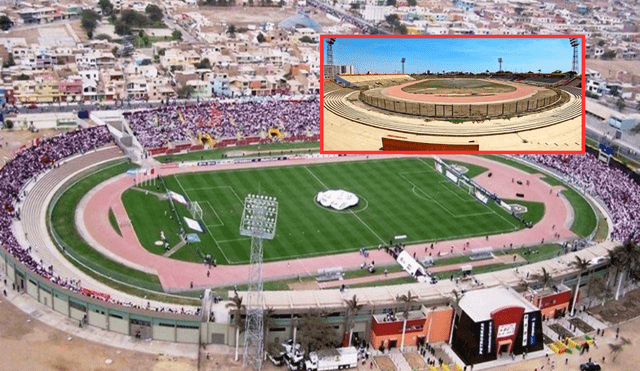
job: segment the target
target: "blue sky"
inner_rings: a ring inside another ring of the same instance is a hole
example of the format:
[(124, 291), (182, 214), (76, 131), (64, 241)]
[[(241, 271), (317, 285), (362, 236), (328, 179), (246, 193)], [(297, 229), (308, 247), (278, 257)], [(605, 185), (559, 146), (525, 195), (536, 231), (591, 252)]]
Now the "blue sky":
[[(338, 38), (334, 46), (334, 63), (340, 65), (353, 65), (356, 73), (392, 73), (401, 71), (401, 58), (406, 58), (405, 73), (415, 73), (429, 70), (436, 72), (446, 70), (471, 72), (498, 71), (498, 57), (503, 58), (502, 69), (517, 72), (537, 71), (541, 69), (543, 73), (558, 70), (567, 71), (571, 69), (573, 52), (568, 38), (528, 38), (524, 39), (514, 38), (497, 39), (485, 38), (430, 38)], [(323, 50), (326, 64), (326, 42)]]

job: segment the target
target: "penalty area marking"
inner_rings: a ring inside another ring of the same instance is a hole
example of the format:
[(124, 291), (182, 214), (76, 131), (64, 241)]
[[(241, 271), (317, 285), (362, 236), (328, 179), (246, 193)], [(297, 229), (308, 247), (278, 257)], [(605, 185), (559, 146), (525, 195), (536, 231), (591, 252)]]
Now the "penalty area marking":
[(202, 204), (206, 203), (213, 212), (218, 220), (220, 222), (217, 224), (205, 224), (206, 227), (218, 227), (223, 226), (225, 225), (209, 201), (195, 201), (197, 202), (201, 204)]

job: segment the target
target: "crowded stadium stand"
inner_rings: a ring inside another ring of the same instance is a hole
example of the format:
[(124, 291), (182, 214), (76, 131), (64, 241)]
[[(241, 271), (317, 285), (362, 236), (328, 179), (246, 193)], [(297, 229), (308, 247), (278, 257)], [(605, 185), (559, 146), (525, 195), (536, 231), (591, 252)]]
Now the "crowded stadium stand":
[(624, 241), (632, 238), (640, 243), (640, 222), (637, 217), (640, 213), (640, 185), (630, 177), (628, 173), (599, 161), (597, 157), (588, 152), (584, 155), (575, 156), (563, 155), (524, 155), (524, 158), (541, 164), (564, 174), (565, 181), (578, 187), (594, 197), (599, 197), (608, 209), (612, 219), (613, 227), (611, 238), (615, 240)]
[[(319, 132), (319, 102), (316, 98), (309, 100), (278, 100), (235, 102), (210, 102), (194, 105), (174, 105), (132, 112), (126, 115), (132, 130), (142, 145), (148, 149), (165, 147), (170, 143), (193, 143), (204, 135), (214, 138), (216, 144), (225, 140), (237, 141), (239, 136), (245, 138), (266, 138), (268, 130), (275, 127), (286, 137), (300, 137)], [(195, 143), (200, 146), (205, 143)]]

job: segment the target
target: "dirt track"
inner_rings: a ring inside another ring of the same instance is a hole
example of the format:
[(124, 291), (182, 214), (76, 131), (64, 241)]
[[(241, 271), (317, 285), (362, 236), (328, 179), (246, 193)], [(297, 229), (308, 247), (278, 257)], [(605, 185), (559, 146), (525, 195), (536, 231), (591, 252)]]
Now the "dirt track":
[(517, 89), (511, 92), (493, 93), (488, 96), (466, 96), (462, 97), (442, 96), (438, 96), (434, 94), (419, 94), (409, 93), (401, 90), (416, 83), (417, 82), (413, 81), (408, 83), (390, 87), (383, 91), (383, 94), (393, 97), (414, 101), (437, 103), (490, 103), (515, 100), (523, 98), (546, 89), (530, 86), (516, 84), (504, 81), (498, 83), (512, 86)]

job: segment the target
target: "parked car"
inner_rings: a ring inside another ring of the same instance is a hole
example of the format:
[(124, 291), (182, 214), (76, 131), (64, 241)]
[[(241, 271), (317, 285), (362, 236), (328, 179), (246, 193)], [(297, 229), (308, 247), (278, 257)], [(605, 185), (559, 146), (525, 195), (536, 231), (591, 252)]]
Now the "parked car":
[(27, 107), (30, 109), (37, 109), (38, 107), (36, 103), (30, 103)]
[(601, 371), (601, 367), (599, 364), (591, 362), (588, 362), (580, 365), (580, 370), (583, 371)]

